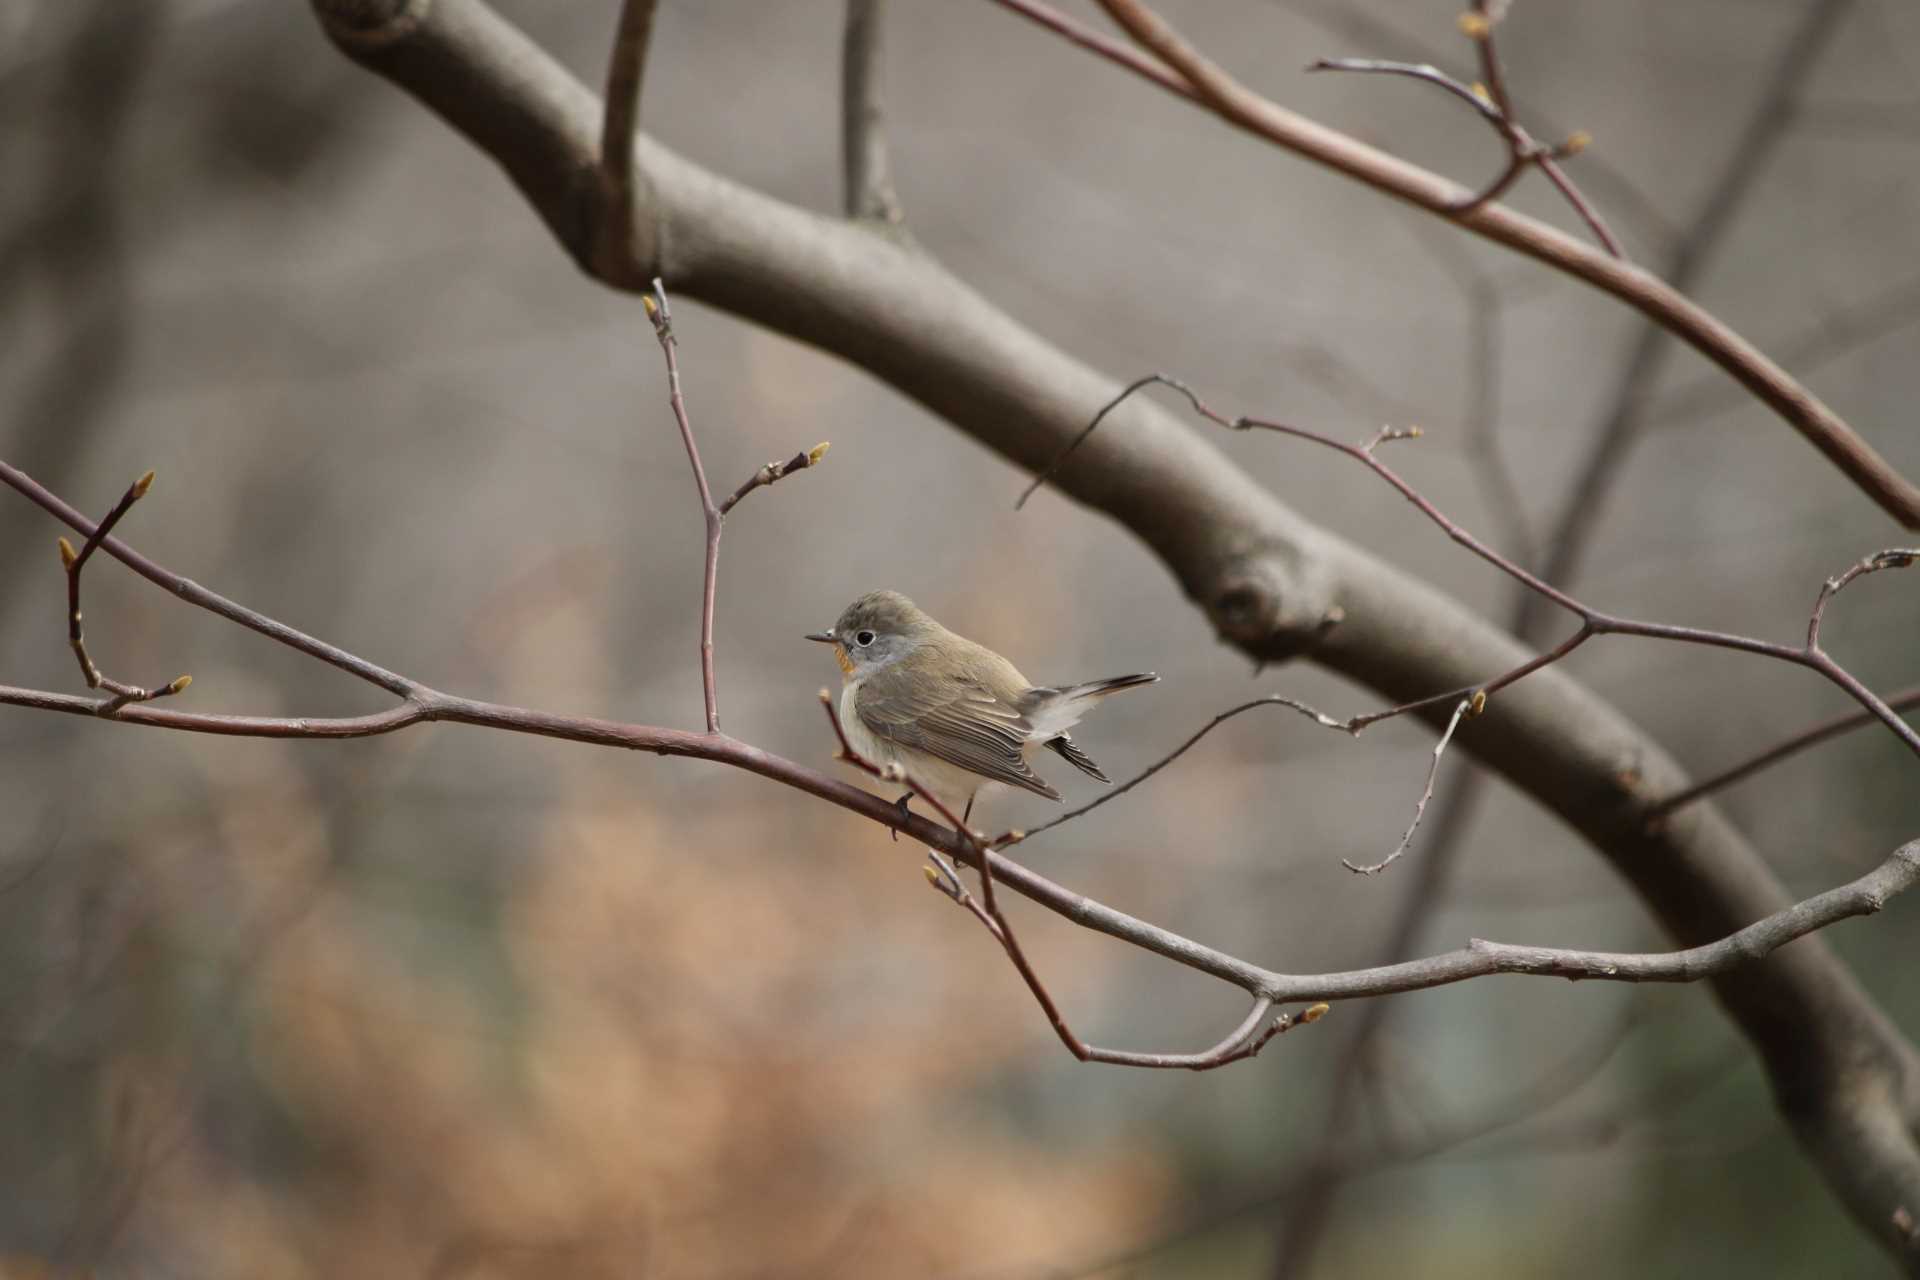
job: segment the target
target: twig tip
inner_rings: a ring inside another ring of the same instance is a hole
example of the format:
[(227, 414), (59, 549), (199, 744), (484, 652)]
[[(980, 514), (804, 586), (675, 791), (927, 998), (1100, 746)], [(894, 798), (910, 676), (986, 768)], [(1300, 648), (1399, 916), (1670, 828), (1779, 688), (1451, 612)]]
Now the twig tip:
[(71, 570), (77, 559), (77, 553), (69, 540), (64, 536), (60, 536), (57, 540), (60, 557), (64, 568)]
[(1330, 1005), (1325, 1002), (1319, 1002), (1309, 1007), (1300, 1013), (1298, 1017), (1298, 1023), (1309, 1023), (1316, 1022), (1330, 1011)]
[(1459, 31), (1468, 38), (1477, 41), (1484, 41), (1491, 35), (1492, 23), (1484, 14), (1474, 11), (1461, 12), (1456, 21)]
[(193, 677), (189, 674), (182, 674), (169, 683), (166, 687), (166, 694), (171, 695), (177, 695), (190, 687), (193, 682)]
[(149, 468), (134, 484), (131, 491), (134, 500), (144, 497), (150, 488), (155, 478), (155, 471)]
[(830, 441), (821, 441), (806, 452), (806, 466), (811, 467), (819, 464), (832, 446)]

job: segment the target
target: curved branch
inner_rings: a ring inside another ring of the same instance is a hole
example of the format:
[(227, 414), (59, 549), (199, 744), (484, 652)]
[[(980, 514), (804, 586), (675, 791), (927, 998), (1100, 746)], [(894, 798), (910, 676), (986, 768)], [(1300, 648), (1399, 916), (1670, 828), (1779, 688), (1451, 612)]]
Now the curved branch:
[(1804, 436), (1863, 491), (1906, 528), (1920, 528), (1920, 487), (1901, 475), (1828, 406), (1718, 318), (1651, 274), (1588, 246), (1547, 225), (1493, 203), (1462, 209), (1463, 190), (1455, 183), (1296, 114), (1246, 88), (1200, 52), (1138, 0), (1100, 0), (1104, 8), (1134, 39), (1184, 79), (1200, 102), (1231, 123), (1375, 189), (1451, 219), (1468, 230), (1570, 274), (1628, 303), (1714, 361)]
[[(448, 694), (415, 682), (403, 703), (385, 712), (349, 718), (253, 717), (170, 711), (141, 704), (0, 686), (0, 703), (187, 732), (278, 738), (338, 739), (381, 735), (426, 722), (448, 722), (728, 764), (847, 808), (974, 866), (981, 871), (986, 921), (1008, 950), (1070, 1046), (1078, 1045), (1027, 966), (994, 900), (992, 885), (1000, 880), (1059, 915), (1234, 984), (1267, 1004), (1376, 996), (1442, 985), (1496, 973), (1619, 980), (1688, 982), (1723, 972), (1839, 920), (1873, 912), (1920, 877), (1920, 839), (1894, 851), (1881, 866), (1848, 884), (1793, 904), (1710, 944), (1669, 953), (1633, 954), (1532, 947), (1475, 940), (1465, 949), (1410, 962), (1326, 975), (1288, 975), (1223, 954), (1073, 893), (1001, 855), (986, 839), (966, 829), (944, 802), (904, 780), (953, 824), (942, 828), (900, 806), (712, 729), (697, 732), (563, 715)], [(901, 780), (858, 756), (846, 738), (826, 690), (820, 694), (841, 747), (841, 757), (873, 776)], [(105, 520), (95, 525), (76, 515), (68, 523), (115, 557), (131, 563), (139, 554), (104, 537)], [(1825, 586), (1822, 603), (1856, 577), (1889, 566), (1871, 558)], [(144, 559), (158, 585), (177, 591), (188, 580)], [(1240, 1049), (1271, 1037), (1246, 1035), (1256, 1016), (1229, 1039)], [(46, 493), (37, 483), (8, 467), (23, 494)], [(1341, 725), (1300, 704), (1278, 700), (1326, 725)], [(227, 601), (228, 607), (260, 623), (278, 625), (253, 611)], [(1448, 736), (1469, 708), (1464, 702), (1450, 716)], [(1165, 1055), (1106, 1055), (1107, 1062)]]
[[(1257, 998), (1276, 1004), (1368, 998), (1436, 987), (1498, 974), (1618, 981), (1687, 983), (1722, 974), (1838, 921), (1879, 911), (1889, 899), (1920, 881), (1920, 840), (1897, 848), (1882, 864), (1852, 882), (1793, 904), (1710, 944), (1666, 953), (1618, 953), (1527, 946), (1476, 939), (1464, 948), (1408, 962), (1335, 973), (1291, 974), (1260, 967), (1160, 928), (1073, 892), (992, 850), (984, 849), (992, 878), (1073, 922), (1241, 987)], [(388, 713), (339, 719), (230, 716), (177, 712), (137, 704), (107, 712), (107, 701), (0, 685), (0, 704), (76, 714), (142, 726), (221, 735), (280, 738), (339, 739), (382, 735), (425, 722), (442, 721), (720, 763), (752, 772), (857, 813), (957, 859), (978, 864), (984, 850), (966, 835), (908, 813), (892, 802), (729, 736), (563, 715), (424, 690)]]

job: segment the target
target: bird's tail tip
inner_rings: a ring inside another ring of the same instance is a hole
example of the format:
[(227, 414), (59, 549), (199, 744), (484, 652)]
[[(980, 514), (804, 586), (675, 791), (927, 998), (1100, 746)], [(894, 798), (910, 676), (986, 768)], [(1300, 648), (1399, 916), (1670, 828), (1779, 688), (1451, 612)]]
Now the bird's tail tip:
[(1092, 681), (1074, 688), (1071, 692), (1084, 696), (1097, 696), (1158, 682), (1160, 678), (1156, 673), (1144, 672)]

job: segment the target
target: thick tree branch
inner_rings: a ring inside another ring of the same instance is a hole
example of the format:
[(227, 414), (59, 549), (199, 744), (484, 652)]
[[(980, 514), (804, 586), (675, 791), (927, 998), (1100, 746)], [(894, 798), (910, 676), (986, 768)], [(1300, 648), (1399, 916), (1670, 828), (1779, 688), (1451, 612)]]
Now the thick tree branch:
[[(635, 217), (637, 253), (673, 246), (662, 273), (682, 291), (828, 350), (869, 370), (1024, 468), (1037, 469), (1077, 432), (1117, 385), (1031, 333), (927, 258), (854, 227), (795, 208), (701, 169), (642, 137), (639, 158), (651, 203)], [(1259, 661), (1303, 652), (1401, 702), (1467, 686), (1530, 657), (1514, 640), (1424, 584), (1298, 517), (1165, 411), (1136, 401), (1058, 477), (1062, 489), (1129, 528), (1158, 555), (1223, 634)], [(1777, 878), (1711, 804), (1696, 806), (1654, 832), (1644, 821), (1646, 806), (1688, 785), (1673, 759), (1622, 717), (1558, 671), (1544, 671), (1463, 732), (1461, 745), (1549, 808), (1606, 854), (1680, 942), (1709, 942), (1789, 905)], [(368, 13), (368, 0), (314, 0), (328, 30), (349, 56), (408, 90), (501, 164), (565, 248), (585, 265), (599, 194), (576, 175), (592, 171), (601, 106), (566, 71), (477, 0), (438, 0), (423, 11)], [(1764, 1060), (1783, 1112), (1813, 1150), (1920, 1112), (1920, 1062), (1827, 946), (1814, 939), (1715, 978), (1714, 987)], [(1504, 226), (1534, 254), (1648, 297), (1654, 315), (1676, 306), (1651, 278), (1490, 206), (1471, 216), (1475, 228)], [(1889, 1240), (1885, 1177), (1910, 1178), (1920, 1201), (1920, 1154), (1870, 1150), (1826, 1166), (1835, 1191), (1878, 1239)], [(1437, 202), (1458, 191), (1423, 177)]]

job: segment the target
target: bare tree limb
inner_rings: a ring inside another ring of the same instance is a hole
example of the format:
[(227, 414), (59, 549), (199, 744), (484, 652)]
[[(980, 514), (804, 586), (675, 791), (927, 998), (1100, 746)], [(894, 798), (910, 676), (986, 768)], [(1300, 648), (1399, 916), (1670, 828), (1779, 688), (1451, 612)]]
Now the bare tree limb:
[(1374, 454), (1379, 443), (1419, 436), (1419, 428), (1384, 428), (1368, 442), (1353, 446), (1295, 425), (1245, 416), (1230, 417), (1211, 407), (1187, 383), (1161, 373), (1137, 378), (1115, 399), (1103, 406), (1084, 430), (1069, 442), (1023, 494), (1021, 501), (1050, 479), (1120, 403), (1144, 387), (1156, 384), (1178, 391), (1201, 417), (1231, 431), (1263, 430), (1314, 443), (1356, 459), (1389, 484), (1456, 543), (1513, 579), (1522, 588), (1576, 615), (1581, 627), (1563, 643), (1471, 688), (1444, 692), (1346, 723), (1349, 732), (1366, 723), (1468, 695), (1482, 700), (1555, 663), (1597, 635), (1625, 635), (1724, 648), (1776, 659), (1812, 669), (1838, 686), (1898, 737), (1916, 756), (1920, 756), (1920, 732), (1826, 653), (1819, 643), (1820, 624), (1829, 601), (1858, 577), (1885, 570), (1911, 567), (1920, 556), (1920, 548), (1893, 548), (1874, 553), (1823, 584), (1810, 615), (1805, 644), (1799, 647), (1707, 629), (1634, 620), (1599, 610), (1576, 599), (1489, 546), (1445, 514)]
[(1444, 730), (1432, 750), (1429, 769), (1411, 821), (1398, 844), (1379, 862), (1361, 865), (1342, 858), (1342, 865), (1357, 875), (1373, 875), (1386, 870), (1407, 851), (1432, 799), (1441, 759), (1462, 719), (1470, 710), (1485, 707), (1485, 695), (1478, 695), (1473, 699), (1463, 699), (1456, 706)]
[[(1401, 76), (1432, 84), (1470, 105), (1492, 127), (1508, 150), (1508, 160), (1502, 171), (1478, 192), (1456, 200), (1450, 212), (1458, 216), (1500, 199), (1532, 165), (1541, 167), (1601, 244), (1614, 257), (1625, 258), (1624, 250), (1593, 206), (1557, 166), (1557, 160), (1576, 154), (1587, 146), (1587, 136), (1579, 133), (1556, 149), (1539, 143), (1514, 117), (1503, 87), (1485, 96), (1426, 62), (1420, 64), (1369, 58), (1320, 58), (1309, 64), (1307, 71), (1330, 71)], [(1498, 68), (1491, 26), (1473, 37), (1486, 66)]]
[(111, 696), (106, 706), (108, 713), (130, 703), (148, 701), (180, 693), (191, 684), (191, 677), (183, 674), (164, 685), (149, 688), (127, 684), (105, 676), (91, 657), (85, 642), (81, 601), (81, 575), (88, 561), (111, 530), (149, 489), (154, 479), (154, 472), (149, 470), (134, 482), (85, 540), (77, 553), (64, 536), (57, 542), (67, 581), (68, 595), (68, 640), (88, 688), (105, 689)]
[[(1803, 435), (1860, 488), (1906, 528), (1920, 528), (1920, 488), (1898, 473), (1839, 416), (1720, 320), (1659, 279), (1495, 203), (1458, 211), (1464, 192), (1454, 183), (1289, 111), (1246, 88), (1184, 40), (1178, 33), (1138, 0), (1101, 0), (1103, 6), (1140, 46), (1158, 57), (1193, 92), (1187, 94), (1231, 123), (1382, 192), (1450, 218), (1467, 229), (1570, 274), (1625, 301), (1714, 361)], [(1035, 0), (997, 1), (1032, 18)], [(1163, 77), (1147, 77), (1164, 88)]]
[(842, 138), (845, 210), (849, 217), (897, 227), (905, 219), (894, 187), (885, 130), (884, 101), (884, 21), (886, 0), (847, 0), (842, 52)]
[[(1476, 939), (1464, 949), (1407, 963), (1321, 975), (1290, 975), (1235, 959), (1064, 889), (1000, 854), (962, 824), (943, 828), (874, 795), (715, 731), (694, 732), (563, 715), (460, 697), (409, 680), (403, 703), (382, 714), (350, 718), (256, 717), (176, 712), (135, 704), (109, 710), (103, 701), (0, 685), (0, 704), (89, 716), (150, 727), (224, 735), (323, 739), (374, 736), (425, 722), (451, 722), (729, 764), (847, 808), (980, 869), (986, 895), (996, 880), (1079, 924), (1222, 979), (1274, 1004), (1368, 997), (1433, 987), (1500, 972), (1626, 981), (1688, 982), (1722, 972), (1841, 919), (1877, 911), (1887, 899), (1920, 879), (1920, 840), (1896, 850), (1880, 867), (1851, 883), (1790, 905), (1711, 944), (1667, 953), (1631, 954), (1520, 946)], [(130, 565), (139, 556), (78, 514), (69, 524)], [(227, 609), (255, 620), (254, 629), (305, 651), (287, 628), (217, 596)], [(41, 487), (15, 469), (0, 462), (0, 479), (29, 496)], [(184, 596), (185, 579), (142, 559), (160, 584)], [(842, 736), (842, 754), (872, 772), (879, 772), (852, 752)], [(949, 820), (954, 816), (934, 797), (926, 796)]]
[(823, 688), (818, 695), (840, 747), (839, 758), (874, 778), (906, 786), (944, 818), (970, 851), (970, 861), (980, 873), (982, 892), (978, 901), (966, 888), (956, 871), (932, 848), (926, 874), (932, 886), (974, 916), (1003, 949), (1065, 1047), (1079, 1060), (1149, 1069), (1210, 1070), (1256, 1056), (1270, 1040), (1295, 1026), (1317, 1021), (1329, 1008), (1318, 1002), (1295, 1016), (1284, 1014), (1266, 1023), (1275, 1001), (1256, 992), (1250, 1012), (1226, 1037), (1207, 1050), (1189, 1054), (1149, 1053), (1107, 1049), (1089, 1044), (1073, 1031), (1019, 941), (1010, 920), (1000, 911), (994, 887), (995, 857), (987, 839), (967, 827), (964, 819), (936, 794), (919, 784), (899, 765), (878, 766), (858, 753), (845, 733), (831, 692)]
[[(1441, 56), (1435, 49), (1388, 22), (1345, 0), (1279, 0), (1281, 6), (1361, 47), (1377, 50), (1405, 61), (1433, 62)], [(1627, 210), (1644, 238), (1658, 242), (1673, 239), (1678, 233), (1667, 215), (1642, 188), (1609, 162), (1603, 152), (1582, 157), (1589, 185), (1603, 189), (1609, 207)], [(1574, 131), (1570, 127), (1552, 122), (1544, 104), (1529, 102), (1508, 90), (1513, 115), (1535, 121), (1537, 134), (1566, 137)]]

